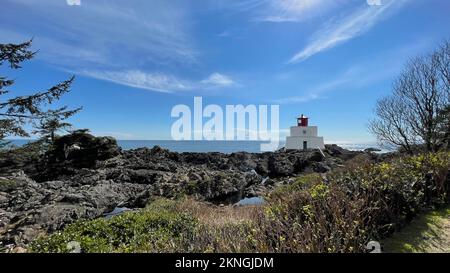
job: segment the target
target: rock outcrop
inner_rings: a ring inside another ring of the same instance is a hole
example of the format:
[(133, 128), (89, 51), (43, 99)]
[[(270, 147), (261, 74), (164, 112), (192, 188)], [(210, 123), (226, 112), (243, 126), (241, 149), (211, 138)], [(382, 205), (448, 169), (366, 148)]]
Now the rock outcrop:
[[(190, 195), (200, 200), (221, 203), (234, 203), (243, 198), (261, 195), (281, 184), (293, 181), (292, 177), (305, 173), (315, 172), (324, 173), (363, 152), (350, 152), (335, 145), (327, 146), (323, 153), (319, 151), (285, 151), (261, 153), (250, 153), (242, 152), (229, 154), (215, 153), (178, 153), (157, 147), (122, 151), (113, 138), (98, 138), (82, 132), (77, 132), (58, 139), (51, 150), (45, 154), (35, 167), (23, 168), (24, 164), (13, 164), (7, 159), (0, 160), (0, 193), (0, 247), (10, 244), (24, 246), (41, 234), (55, 231), (79, 219), (90, 219), (99, 217), (113, 210), (117, 206), (133, 208), (145, 206), (151, 197), (160, 196), (172, 198), (184, 195)], [(7, 161), (9, 165), (1, 165)]]

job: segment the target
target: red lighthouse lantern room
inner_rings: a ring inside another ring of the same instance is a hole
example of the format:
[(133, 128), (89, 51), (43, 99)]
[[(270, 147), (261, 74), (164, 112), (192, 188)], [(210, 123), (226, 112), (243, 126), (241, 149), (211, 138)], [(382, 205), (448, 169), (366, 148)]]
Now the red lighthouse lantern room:
[(301, 117), (300, 116), (297, 120), (299, 128), (300, 127), (307, 127), (308, 125), (308, 118), (302, 114)]

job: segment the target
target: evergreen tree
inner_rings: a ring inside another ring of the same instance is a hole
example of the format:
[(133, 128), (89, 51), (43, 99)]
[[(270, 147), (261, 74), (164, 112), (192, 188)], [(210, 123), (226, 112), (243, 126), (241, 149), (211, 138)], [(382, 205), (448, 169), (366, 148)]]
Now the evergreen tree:
[[(36, 130), (32, 133), (40, 135), (42, 140), (52, 143), (54, 143), (55, 139), (57, 136), (57, 132), (62, 131), (68, 131), (72, 126), (72, 124), (63, 121), (75, 114), (80, 110), (78, 109), (70, 111), (63, 111), (63, 114), (59, 115), (55, 114), (55, 115), (51, 114), (44, 118), (39, 120), (39, 123), (35, 125)], [(53, 112), (53, 110), (49, 110), (49, 112)]]
[[(82, 109), (68, 110), (66, 106), (55, 109), (49, 109), (48, 106), (60, 99), (60, 97), (70, 91), (70, 88), (74, 80), (74, 76), (46, 90), (33, 92), (29, 95), (13, 97), (12, 98), (0, 100), (0, 142), (3, 142), (5, 137), (14, 136), (28, 137), (29, 133), (23, 128), (27, 124), (39, 124), (39, 126), (49, 128), (48, 126), (60, 129), (63, 127), (61, 121), (71, 116)], [(30, 50), (32, 44), (32, 40), (19, 44), (0, 44), (0, 66), (7, 64), (11, 70), (20, 69), (22, 63), (33, 58), (36, 53)], [(0, 99), (12, 91), (8, 89), (16, 82), (4, 76), (0, 76)], [(58, 131), (54, 129), (53, 133)]]

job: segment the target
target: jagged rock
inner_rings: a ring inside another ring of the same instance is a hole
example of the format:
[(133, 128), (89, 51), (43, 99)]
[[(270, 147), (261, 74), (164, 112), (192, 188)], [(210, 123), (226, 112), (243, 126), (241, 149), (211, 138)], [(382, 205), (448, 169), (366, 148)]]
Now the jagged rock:
[[(59, 137), (54, 146), (35, 166), (24, 168), (25, 171), (12, 171), (17, 165), (0, 175), (0, 245), (12, 244), (16, 246), (24, 246), (41, 234), (56, 231), (79, 219), (91, 219), (99, 217), (119, 206), (132, 208), (143, 207), (155, 196), (162, 196), (172, 198), (188, 194), (199, 200), (225, 204), (235, 203), (244, 197), (260, 196), (279, 185), (293, 183), (296, 176), (306, 172), (327, 172), (344, 161), (364, 153), (348, 151), (337, 146), (328, 146), (324, 151), (325, 157), (318, 151), (281, 151), (265, 153), (250, 153), (242, 152), (229, 154), (215, 153), (177, 153), (158, 147), (121, 151), (113, 138), (100, 138), (81, 132)], [(9, 161), (4, 159), (0, 163)]]
[(90, 219), (100, 217), (104, 213), (114, 209), (117, 205), (128, 202), (136, 197), (145, 189), (143, 185), (127, 183), (116, 183), (112, 181), (99, 181), (94, 185), (85, 185), (68, 181), (51, 181), (43, 183), (37, 183), (26, 176), (23, 172), (1, 178), (10, 181), (17, 181), (17, 186), (7, 191), (0, 191), (1, 200), (0, 205), (0, 234), (4, 234), (0, 239), (3, 244), (13, 243), (17, 245), (25, 245), (41, 233), (45, 233), (58, 230), (80, 218)]
[(314, 162), (320, 162), (324, 160), (326, 158), (317, 150), (316, 150), (307, 154), (307, 161)]
[(347, 150), (334, 144), (332, 145), (325, 145), (326, 149), (325, 148), (325, 152), (333, 157), (339, 158), (344, 160), (348, 160), (354, 157), (355, 155), (360, 154), (363, 152), (359, 152), (351, 151)]
[(332, 168), (323, 162), (316, 162), (312, 165), (314, 172), (321, 173), (325, 173), (330, 171), (331, 169)]
[(79, 169), (88, 168), (95, 168), (97, 163), (103, 161), (116, 157), (121, 154), (121, 149), (114, 138), (110, 137), (96, 137), (85, 132), (79, 131), (57, 138), (45, 155), (43, 160), (39, 163), (37, 169), (34, 173), (30, 173), (32, 177), (39, 181), (53, 180), (61, 176), (73, 176), (77, 174)]
[(295, 168), (294, 167), (294, 162), (285, 157), (277, 155), (273, 155), (275, 156), (270, 157), (268, 163), (269, 174), (274, 177), (287, 176), (290, 174), (294, 173)]
[(368, 148), (363, 151), (367, 153), (372, 152), (380, 152), (383, 150), (376, 148)]
[(96, 161), (102, 160), (106, 160), (119, 155), (121, 150), (114, 138), (108, 137), (95, 137), (86, 133), (75, 133), (66, 135), (56, 139), (52, 149), (47, 153), (50, 163), (69, 162), (71, 166), (78, 168), (85, 168), (94, 167)]

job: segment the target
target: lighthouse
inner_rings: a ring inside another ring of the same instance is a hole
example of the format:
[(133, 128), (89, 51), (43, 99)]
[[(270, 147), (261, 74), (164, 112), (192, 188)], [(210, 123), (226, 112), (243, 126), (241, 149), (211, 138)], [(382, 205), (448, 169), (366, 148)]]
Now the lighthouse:
[(292, 126), (290, 129), (290, 136), (287, 137), (286, 142), (286, 149), (291, 150), (299, 150), (318, 149), (316, 148), (325, 149), (323, 137), (318, 136), (318, 126), (309, 126), (309, 121), (308, 117), (307, 117), (302, 114), (297, 120), (297, 126)]

